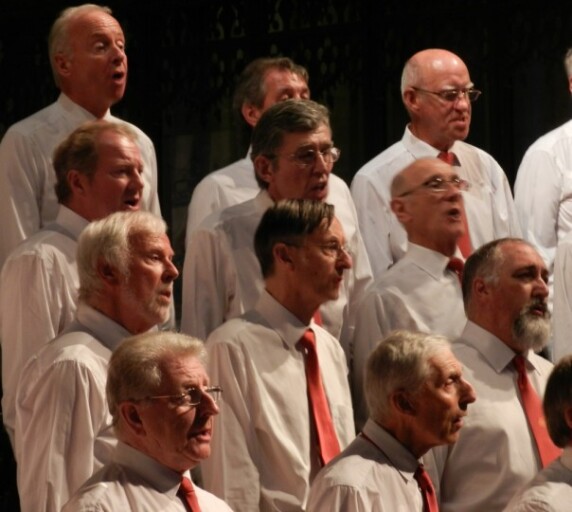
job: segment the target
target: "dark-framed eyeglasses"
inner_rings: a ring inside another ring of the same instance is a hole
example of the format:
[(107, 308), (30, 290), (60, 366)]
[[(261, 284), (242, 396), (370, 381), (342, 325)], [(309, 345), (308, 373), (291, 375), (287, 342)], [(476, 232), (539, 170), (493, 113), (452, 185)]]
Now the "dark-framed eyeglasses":
[(433, 193), (443, 193), (450, 187), (456, 188), (457, 190), (464, 191), (470, 189), (470, 183), (462, 178), (456, 176), (449, 179), (445, 179), (440, 177), (433, 177), (429, 179), (421, 184), (416, 186), (405, 192), (401, 193), (398, 197), (403, 197), (411, 194), (418, 190), (426, 190)]
[(273, 158), (283, 156), (295, 162), (299, 168), (304, 169), (315, 166), (319, 154), (326, 165), (331, 165), (340, 159), (341, 151), (338, 147), (331, 147), (323, 150), (307, 149), (302, 149), (288, 155), (272, 154), (265, 155), (269, 158)]
[(183, 393), (172, 395), (160, 395), (148, 396), (141, 399), (132, 400), (135, 401), (167, 400), (176, 406), (184, 406), (195, 407), (201, 403), (205, 396), (209, 396), (212, 401), (216, 404), (218, 403), (222, 395), (223, 389), (219, 386), (210, 386), (202, 388), (196, 387), (191, 387), (187, 389)]
[(458, 89), (446, 89), (439, 91), (433, 91), (427, 90), (422, 88), (412, 87), (413, 90), (424, 93), (435, 95), (446, 102), (453, 103), (462, 97), (464, 97), (470, 102), (475, 102), (479, 98), (482, 93), (483, 92), (472, 87), (468, 88)]

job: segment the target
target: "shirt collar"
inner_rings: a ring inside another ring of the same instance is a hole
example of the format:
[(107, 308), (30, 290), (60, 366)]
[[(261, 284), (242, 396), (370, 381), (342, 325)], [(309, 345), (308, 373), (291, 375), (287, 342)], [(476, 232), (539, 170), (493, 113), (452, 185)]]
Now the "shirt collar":
[[(409, 153), (412, 154), (415, 159), (424, 158), (437, 158), (441, 151), (435, 148), (429, 144), (413, 135), (408, 125), (407, 124), (402, 140), (403, 144)], [(459, 158), (456, 148), (459, 141), (455, 141), (451, 148), (447, 151), (454, 153)]]
[[(516, 353), (501, 340), (491, 333), (478, 325), (468, 320), (461, 337), (462, 342), (472, 347), (479, 352), (488, 363), (498, 373), (502, 373), (512, 361)], [(523, 356), (533, 368), (538, 372), (538, 366), (533, 357), (533, 352), (530, 350)]]
[[(76, 103), (71, 100), (68, 96), (61, 92), (57, 101), (61, 108), (67, 113), (67, 117), (73, 119), (76, 124), (79, 125), (87, 121), (96, 120), (95, 116), (85, 109)], [(109, 119), (111, 115), (109, 108), (103, 117), (103, 119)]]
[(55, 221), (71, 235), (73, 239), (77, 241), (81, 233), (89, 223), (89, 221), (79, 215), (64, 205), (60, 205)]
[(402, 475), (405, 480), (409, 481), (414, 479), (414, 474), (421, 462), (404, 446), (386, 430), (370, 418), (367, 421), (362, 430), (363, 434), (386, 456), (398, 472)]
[[(450, 258), (438, 252), (416, 244), (408, 243), (407, 256), (414, 264), (426, 272), (436, 280), (441, 279), (445, 273)], [(463, 259), (458, 249), (455, 256)]]
[(294, 315), (281, 304), (269, 293), (264, 289), (255, 308), (266, 320), (270, 328), (275, 331), (288, 346), (293, 349), (308, 328), (315, 328), (316, 324), (312, 320), (309, 325), (305, 325)]

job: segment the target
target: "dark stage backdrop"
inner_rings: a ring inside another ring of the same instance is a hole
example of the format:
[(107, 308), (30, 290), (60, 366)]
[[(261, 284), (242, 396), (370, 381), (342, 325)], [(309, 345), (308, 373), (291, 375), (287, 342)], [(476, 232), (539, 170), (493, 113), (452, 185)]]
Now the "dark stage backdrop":
[[(343, 152), (335, 171), (348, 182), (364, 163), (401, 137), (406, 119), (399, 92), (400, 73), (405, 60), (416, 51), (430, 47), (443, 47), (458, 53), (467, 63), (474, 83), (484, 92), (473, 108), (473, 122), (468, 141), (490, 152), (503, 167), (511, 183), (526, 147), (541, 134), (569, 119), (570, 107), (562, 57), (571, 42), (572, 3), (507, 0), (442, 0), (435, 2), (412, 0), (111, 0), (107, 2), (127, 33), (129, 64), (129, 84), (125, 98), (113, 111), (143, 129), (154, 140), (160, 168), (160, 196), (164, 217), (168, 221), (179, 264), (182, 260), (186, 209), (194, 186), (205, 174), (245, 155), (246, 145), (237, 137), (229, 107), (236, 76), (255, 56), (286, 55), (309, 68), (312, 97), (331, 108), (334, 139)], [(70, 2), (57, 0), (0, 0), (0, 137), (9, 125), (53, 101), (57, 96), (49, 68), (46, 44), (49, 27), (60, 10)], [(5, 489), (0, 496), (1, 510), (17, 510), (13, 479), (2, 478)], [(8, 451), (2, 450), (0, 460), (4, 468)]]

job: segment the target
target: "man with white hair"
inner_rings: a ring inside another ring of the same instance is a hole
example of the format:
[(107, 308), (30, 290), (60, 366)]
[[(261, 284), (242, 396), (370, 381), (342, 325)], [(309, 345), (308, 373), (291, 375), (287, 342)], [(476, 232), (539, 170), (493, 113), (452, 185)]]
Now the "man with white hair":
[(115, 444), (105, 394), (108, 361), (112, 351), (124, 338), (147, 331), (164, 322), (170, 314), (173, 281), (179, 275), (172, 261), (173, 254), (163, 220), (147, 212), (119, 212), (92, 223), (84, 230), (79, 240), (77, 261), (80, 281), (79, 302), (75, 320), (59, 337), (47, 344), (29, 360), (22, 372), (16, 402), (15, 454), (18, 474), (18, 487), (22, 512), (59, 511), (70, 495), (96, 470), (109, 460), (111, 447)]
[[(0, 264), (1, 268), (9, 254), (20, 242), (51, 222), (56, 218), (58, 207), (54, 189), (55, 177), (52, 167), (52, 155), (56, 146), (77, 127), (87, 121), (97, 119), (126, 123), (110, 114), (110, 107), (122, 99), (125, 91), (127, 78), (127, 57), (125, 51), (125, 37), (121, 27), (109, 8), (92, 4), (85, 4), (63, 10), (52, 26), (48, 40), (50, 61), (55, 82), (61, 93), (56, 102), (10, 127), (0, 143)], [(133, 125), (129, 125), (135, 132), (144, 168), (142, 176), (145, 186), (141, 202), (143, 209), (161, 215), (157, 192), (157, 164), (153, 144), (147, 135)]]
[(307, 510), (314, 512), (392, 512), (402, 510), (421, 512), (438, 512), (430, 506), (437, 504), (435, 491), (423, 467), (422, 457), (430, 449), (439, 445), (455, 443), (458, 439), (469, 404), (475, 401), (475, 394), (471, 385), (462, 377), (462, 367), (451, 352), (450, 343), (442, 336), (406, 331), (395, 331), (377, 345), (368, 358), (365, 375), (365, 392), (370, 413), (369, 418), (360, 435), (335, 459), (318, 474), (312, 485)]
[(481, 247), (466, 261), (463, 279), (463, 296), (468, 322), (460, 338), (453, 346), (453, 352), (465, 369), (466, 378), (475, 388), (478, 399), (471, 411), (459, 440), (451, 447), (433, 449), (440, 488), (440, 512), (502, 511), (514, 494), (542, 468), (558, 457), (560, 451), (551, 441), (543, 418), (541, 398), (553, 364), (536, 354), (547, 343), (550, 331), (550, 315), (547, 304), (548, 290), (548, 270), (542, 258), (532, 246), (523, 240), (510, 238), (495, 241)]

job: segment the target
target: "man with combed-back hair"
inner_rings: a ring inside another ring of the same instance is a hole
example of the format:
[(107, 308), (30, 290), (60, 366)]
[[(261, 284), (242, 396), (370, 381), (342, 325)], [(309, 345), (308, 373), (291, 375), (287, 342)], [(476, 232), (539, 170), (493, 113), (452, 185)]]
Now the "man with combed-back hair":
[(335, 459), (320, 472), (312, 484), (307, 510), (314, 512), (392, 512), (401, 510), (424, 512), (428, 510), (416, 479), (423, 469), (423, 455), (432, 447), (457, 442), (469, 404), (475, 401), (475, 392), (462, 375), (462, 367), (453, 355), (448, 340), (442, 336), (406, 331), (396, 331), (377, 344), (367, 360), (364, 386), (369, 412), (369, 418), (360, 435)]
[(122, 99), (126, 88), (127, 72), (127, 57), (125, 53), (125, 38), (121, 27), (109, 8), (93, 4), (84, 4), (63, 10), (52, 26), (48, 41), (50, 61), (55, 82), (61, 93), (56, 102), (11, 126), (0, 143), (0, 263), (1, 268), (9, 254), (19, 243), (53, 221), (59, 211), (54, 187), (55, 179), (52, 166), (52, 155), (57, 145), (76, 128), (86, 121), (101, 119), (128, 124), (134, 132), (143, 163), (143, 179), (145, 186), (141, 199), (142, 209), (161, 215), (157, 191), (157, 166), (155, 152), (152, 142), (140, 129), (111, 115), (110, 107)]
[(84, 483), (63, 508), (62, 512), (87, 512), (95, 510), (102, 512), (130, 511), (134, 512), (157, 511), (186, 512), (188, 508), (181, 495), (182, 480), (193, 489), (201, 512), (230, 512), (230, 508), (216, 497), (193, 484), (190, 470), (209, 456), (214, 417), (218, 412), (217, 403), (223, 390), (218, 386), (210, 385), (206, 369), (206, 350), (200, 340), (172, 332), (153, 332), (132, 337), (123, 341), (110, 357), (106, 389), (107, 400), (118, 442), (111, 461)]
[[(319, 200), (280, 200), (265, 212), (255, 233), (254, 247), (264, 278), (264, 289), (252, 310), (222, 325), (211, 334), (206, 343), (209, 354), (209, 376), (224, 388), (217, 431), (212, 443), (211, 457), (202, 464), (205, 488), (226, 501), (232, 508), (245, 512), (280, 510), (304, 510), (310, 483), (320, 467), (347, 445), (355, 434), (346, 360), (338, 341), (314, 321), (315, 313), (321, 304), (338, 297), (344, 273), (349, 271), (352, 261), (345, 244), (345, 236), (332, 206)], [(323, 400), (316, 420), (310, 389), (321, 390)], [(311, 389), (312, 376), (321, 382)], [(308, 348), (308, 337), (313, 338), (313, 349)]]
[(550, 440), (542, 415), (541, 402), (547, 380), (553, 365), (537, 354), (547, 343), (550, 332), (550, 314), (548, 310), (548, 270), (542, 258), (530, 244), (521, 239), (506, 238), (485, 244), (466, 260), (463, 278), (463, 298), (468, 321), (460, 337), (453, 345), (453, 353), (463, 365), (466, 378), (475, 389), (478, 399), (467, 418), (460, 439), (453, 446), (436, 448), (432, 451), (436, 465), (435, 480), (440, 485), (440, 512), (469, 512), (478, 511), (501, 512), (516, 492), (539, 471), (558, 456), (560, 451)]
[(15, 452), (18, 475), (18, 487), (22, 512), (59, 511), (67, 499), (85, 480), (110, 459), (110, 449), (115, 443), (105, 396), (105, 385), (109, 356), (121, 340), (131, 335), (145, 332), (164, 322), (170, 314), (173, 282), (179, 274), (172, 262), (173, 253), (167, 236), (165, 221), (147, 212), (119, 212), (92, 223), (82, 231), (78, 244), (77, 262), (80, 285), (78, 307), (75, 319), (61, 335), (47, 344), (28, 361), (21, 374), (16, 399)]
[(202, 339), (227, 320), (233, 318), (254, 307), (264, 288), (263, 280), (253, 247), (254, 233), (264, 212), (276, 202), (283, 199), (310, 199), (329, 202), (336, 205), (336, 215), (343, 228), (354, 265), (344, 276), (344, 283), (337, 299), (324, 304), (320, 309), (323, 325), (334, 337), (339, 338), (349, 358), (357, 308), (365, 289), (371, 281), (371, 270), (357, 224), (356, 212), (347, 187), (341, 179), (330, 173), (341, 152), (334, 145), (327, 108), (310, 100), (295, 100), (291, 99), (274, 104), (262, 114), (253, 131), (251, 156), (260, 190), (256, 198), (211, 214), (193, 234), (185, 256), (183, 272), (183, 293), (181, 317), (181, 330)]
[(73, 319), (77, 305), (77, 295), (79, 284), (76, 261), (77, 239), (88, 223), (117, 211), (136, 211), (141, 207), (144, 185), (142, 177), (143, 164), (133, 131), (125, 124), (99, 120), (85, 123), (71, 133), (56, 149), (53, 157), (56, 179), (55, 189), (59, 204), (57, 219), (22, 243), (11, 253), (2, 270), (0, 277), (0, 339), (2, 347), (2, 418), (12, 444), (15, 418), (15, 398), (20, 373), (26, 361), (46, 343), (65, 329)]
[(530, 482), (515, 495), (505, 510), (509, 512), (567, 512), (572, 502), (572, 355), (568, 355), (560, 360), (553, 369), (546, 385), (543, 403), (544, 412), (549, 432), (554, 443), (563, 449), (562, 455), (549, 466), (540, 471)]
[[(251, 61), (240, 74), (233, 98), (233, 109), (240, 132), (245, 132), (249, 141), (251, 132), (263, 112), (276, 103), (288, 99), (307, 99), (311, 96), (308, 85), (309, 78), (307, 70), (287, 57), (263, 57)], [(218, 170), (212, 172), (200, 181), (195, 188), (188, 209), (186, 235), (187, 246), (190, 242), (192, 233), (196, 230), (204, 219), (214, 212), (254, 198), (259, 191), (249, 150), (246, 157)]]

